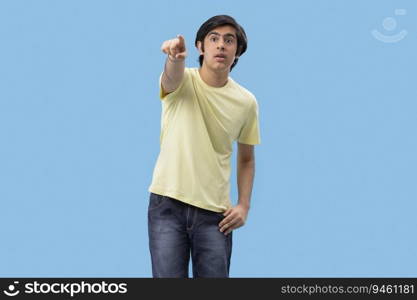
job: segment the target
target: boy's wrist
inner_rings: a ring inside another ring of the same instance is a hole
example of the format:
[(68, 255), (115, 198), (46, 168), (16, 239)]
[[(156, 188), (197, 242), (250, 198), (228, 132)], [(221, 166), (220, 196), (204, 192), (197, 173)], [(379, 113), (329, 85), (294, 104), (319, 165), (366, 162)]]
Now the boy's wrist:
[(169, 53), (167, 56), (168, 60), (170, 60), (170, 61), (175, 63), (177, 62), (181, 62), (185, 60), (185, 58), (179, 58), (181, 59), (176, 58), (173, 58)]
[(246, 201), (240, 200), (239, 202), (238, 200), (238, 205), (239, 205), (244, 208), (248, 210), (250, 209), (250, 205), (248, 201)]

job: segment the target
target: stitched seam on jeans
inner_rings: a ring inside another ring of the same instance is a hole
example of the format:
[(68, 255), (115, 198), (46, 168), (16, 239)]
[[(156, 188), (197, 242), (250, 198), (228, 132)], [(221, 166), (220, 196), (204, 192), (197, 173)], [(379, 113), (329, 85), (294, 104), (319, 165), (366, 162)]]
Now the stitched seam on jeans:
[(186, 223), (187, 231), (189, 228), (188, 226), (189, 222), (189, 212), (190, 208), (191, 207), (187, 206), (187, 212)]
[(193, 214), (191, 222), (191, 226), (187, 229), (191, 230), (193, 229), (196, 221), (197, 212), (197, 208), (193, 207), (192, 209), (194, 210), (194, 214)]

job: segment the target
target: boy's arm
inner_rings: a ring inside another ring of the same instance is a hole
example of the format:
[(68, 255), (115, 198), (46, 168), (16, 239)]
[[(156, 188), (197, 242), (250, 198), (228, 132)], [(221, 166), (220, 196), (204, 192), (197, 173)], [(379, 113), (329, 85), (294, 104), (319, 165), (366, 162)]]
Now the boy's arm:
[(245, 224), (249, 209), (255, 169), (254, 146), (248, 144), (238, 143), (237, 172), (238, 194), (238, 204), (235, 206), (229, 209), (223, 214), (226, 217), (219, 223), (220, 231), (227, 235), (233, 230), (239, 228)]
[(255, 166), (254, 147), (253, 145), (238, 143), (237, 171), (238, 197), (238, 204), (243, 206), (249, 210), (250, 206), (250, 200), (252, 191), (254, 175), (255, 171)]
[(161, 45), (161, 50), (168, 55), (165, 64), (164, 71), (162, 75), (161, 82), (164, 94), (168, 94), (176, 90), (179, 86), (182, 80), (184, 75), (185, 65), (185, 59), (187, 55), (184, 38), (182, 35), (178, 35), (176, 38), (166, 41)]

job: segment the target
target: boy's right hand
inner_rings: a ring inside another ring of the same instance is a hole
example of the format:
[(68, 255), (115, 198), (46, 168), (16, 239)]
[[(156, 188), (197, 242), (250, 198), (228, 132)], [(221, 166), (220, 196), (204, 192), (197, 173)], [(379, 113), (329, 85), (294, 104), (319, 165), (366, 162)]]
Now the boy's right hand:
[(178, 35), (176, 38), (168, 40), (163, 42), (161, 49), (162, 51), (170, 56), (169, 58), (173, 60), (183, 60), (187, 57), (187, 53), (185, 43), (184, 37), (182, 35)]

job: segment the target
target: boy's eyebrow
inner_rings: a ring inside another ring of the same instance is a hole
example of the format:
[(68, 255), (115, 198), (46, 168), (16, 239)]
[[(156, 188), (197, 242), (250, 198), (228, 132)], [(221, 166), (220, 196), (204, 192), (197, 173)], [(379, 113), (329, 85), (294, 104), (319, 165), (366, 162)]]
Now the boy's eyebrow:
[[(231, 33), (227, 33), (223, 35), (226, 37), (229, 36), (235, 38), (237, 37), (233, 34)], [(213, 34), (214, 35), (220, 36), (220, 33), (216, 32), (217, 31), (213, 31), (208, 34), (211, 35)]]

